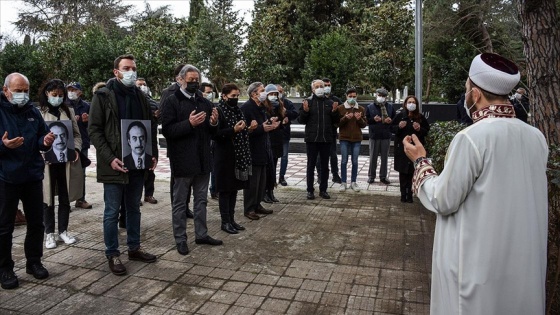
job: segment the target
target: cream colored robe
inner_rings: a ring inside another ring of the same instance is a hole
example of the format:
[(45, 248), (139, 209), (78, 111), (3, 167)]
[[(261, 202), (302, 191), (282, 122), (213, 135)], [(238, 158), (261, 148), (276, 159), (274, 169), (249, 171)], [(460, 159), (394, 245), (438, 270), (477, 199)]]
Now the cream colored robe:
[(456, 135), (449, 147), (444, 169), (440, 175), (428, 177), (418, 191), (418, 196), (425, 207), (437, 214), (437, 219), (433, 251), (431, 302), (431, 314), (450, 315), (454, 314), (539, 315), (545, 312), (545, 281), (547, 258), (548, 199), (546, 170), (548, 149), (544, 136), (540, 131), (514, 118), (486, 118), (465, 129)]

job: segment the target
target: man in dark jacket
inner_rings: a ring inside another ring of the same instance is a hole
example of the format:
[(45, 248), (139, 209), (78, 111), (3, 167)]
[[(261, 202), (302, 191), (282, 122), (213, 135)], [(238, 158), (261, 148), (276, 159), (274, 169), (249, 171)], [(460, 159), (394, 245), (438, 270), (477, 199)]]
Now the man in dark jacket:
[(214, 239), (208, 235), (206, 219), (207, 215), (207, 196), (210, 172), (211, 171), (210, 142), (211, 136), (216, 132), (218, 113), (211, 102), (204, 98), (198, 89), (200, 80), (200, 71), (192, 65), (185, 65), (178, 75), (182, 78), (181, 88), (165, 99), (162, 114), (162, 131), (167, 143), (167, 148), (170, 164), (173, 171), (173, 189), (172, 216), (173, 232), (177, 250), (182, 255), (188, 255), (186, 227), (186, 202), (188, 190), (192, 187), (194, 199), (193, 203), (194, 215), (195, 244), (222, 245), (222, 241)]
[[(139, 207), (146, 170), (127, 170), (123, 168), (121, 133), (121, 119), (151, 120), (151, 137), (155, 140), (157, 129), (157, 122), (151, 113), (149, 105), (139, 89), (135, 86), (136, 76), (136, 63), (133, 55), (123, 55), (115, 58), (113, 73), (115, 77), (107, 82), (107, 86), (98, 90), (93, 97), (90, 112), (88, 132), (92, 143), (96, 147), (97, 163), (97, 181), (103, 183), (104, 189), (104, 201), (105, 205), (103, 223), (104, 240), (106, 248), (105, 252), (111, 272), (116, 275), (126, 275), (126, 269), (120, 260), (118, 224), (119, 210), (123, 196), (126, 210), (126, 222), (128, 253), (129, 260), (136, 260), (149, 263), (157, 261), (155, 256), (144, 251), (140, 245), (140, 226), (141, 216)], [(152, 153), (151, 170), (157, 166), (158, 151), (156, 141), (152, 141)]]
[(366, 111), (366, 116), (369, 127), (369, 147), (370, 163), (368, 175), (368, 183), (374, 183), (376, 175), (378, 155), (381, 155), (380, 180), (383, 184), (389, 185), (391, 183), (387, 178), (387, 167), (390, 142), (392, 135), (391, 125), (395, 115), (395, 111), (392, 104), (386, 101), (388, 90), (381, 88), (376, 90), (377, 96), (376, 101), (368, 105)]
[[(90, 147), (90, 140), (87, 129), (88, 125), (89, 117), (90, 104), (82, 99), (82, 85), (78, 82), (71, 82), (67, 87), (68, 92), (69, 106), (73, 108), (75, 113), (75, 117), (78, 125), (82, 140), (81, 156), (88, 158), (88, 151)], [(92, 205), (88, 203), (85, 199), (86, 190), (85, 185), (86, 168), (83, 168), (84, 175), (83, 196), (76, 201), (75, 206), (76, 208), (91, 209)]]
[(252, 82), (246, 91), (250, 98), (240, 108), (246, 120), (246, 125), (249, 126), (249, 137), (252, 165), (252, 175), (249, 176), (249, 188), (243, 190), (244, 200), (244, 215), (251, 220), (257, 220), (260, 218), (258, 214), (273, 214), (272, 210), (266, 209), (260, 204), (264, 196), (266, 185), (266, 168), (268, 163), (272, 163), (272, 156), (270, 140), (268, 133), (278, 127), (280, 123), (274, 119), (268, 120), (264, 106), (264, 102), (267, 96), (264, 86), (261, 82)]
[(328, 179), (328, 167), (331, 145), (333, 138), (333, 125), (339, 122), (340, 117), (337, 111), (338, 103), (332, 102), (329, 98), (325, 97), (324, 88), (325, 86), (323, 80), (314, 80), (311, 85), (313, 95), (309, 98), (303, 101), (300, 111), (299, 121), (305, 125), (305, 138), (307, 154), (307, 199), (315, 199), (313, 183), (314, 183), (314, 172), (317, 161), (317, 156), (319, 156), (321, 165), (320, 182), (320, 196), (325, 199), (330, 199), (330, 195), (327, 193)]
[(27, 219), (27, 231), (25, 241), (26, 273), (31, 274), (37, 279), (43, 279), (48, 277), (48, 272), (41, 263), (44, 230), (43, 219), (43, 203), (42, 184), (45, 164), (40, 152), (49, 150), (54, 139), (40, 113), (29, 100), (29, 81), (23, 74), (13, 73), (6, 77), (0, 97), (0, 132), (2, 139), (0, 146), (0, 208), (0, 280), (2, 289), (13, 289), (19, 286), (18, 278), (13, 270), (14, 264), (11, 253), (14, 224), (19, 200), (22, 201)]
[(286, 109), (284, 121), (282, 122), (283, 126), (284, 137), (283, 142), (283, 154), (281, 158), (281, 163), (280, 167), (279, 180), (278, 182), (283, 186), (287, 186), (287, 183), (284, 178), (287, 170), (289, 149), (289, 143), (291, 139), (291, 122), (296, 119), (297, 119), (299, 115), (292, 101), (287, 98), (281, 85), (277, 84), (276, 86), (279, 92), (279, 98), (283, 101), (285, 109)]
[[(338, 160), (337, 151), (337, 131), (338, 127), (337, 124), (333, 124), (332, 128), (333, 130), (332, 134), (333, 140), (331, 143), (330, 154), (330, 170), (332, 174), (332, 181), (339, 184), (342, 183), (339, 174)], [(343, 102), (336, 96), (332, 92), (332, 84), (329, 78), (323, 78), (322, 80), (325, 85), (324, 91), (325, 93), (325, 97), (329, 99), (334, 103), (343, 104)], [(317, 160), (317, 171), (319, 175), (321, 172), (321, 164)]]

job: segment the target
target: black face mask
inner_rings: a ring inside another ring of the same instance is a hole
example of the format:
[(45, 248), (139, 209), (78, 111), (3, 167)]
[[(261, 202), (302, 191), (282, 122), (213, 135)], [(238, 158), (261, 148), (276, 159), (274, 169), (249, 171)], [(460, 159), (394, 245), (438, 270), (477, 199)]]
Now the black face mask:
[(225, 102), (231, 107), (233, 107), (238, 105), (238, 98), (230, 98)]
[(199, 83), (197, 82), (187, 82), (186, 91), (192, 94), (196, 92), (199, 88)]

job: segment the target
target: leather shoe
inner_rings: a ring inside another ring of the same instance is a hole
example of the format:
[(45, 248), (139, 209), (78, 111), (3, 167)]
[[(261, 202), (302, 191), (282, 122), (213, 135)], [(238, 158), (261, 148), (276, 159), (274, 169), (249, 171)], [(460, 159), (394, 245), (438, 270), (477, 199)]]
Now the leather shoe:
[(368, 184), (371, 184), (375, 182), (375, 179), (370, 179), (372, 178), (368, 179), (367, 183), (368, 181)]
[(125, 275), (127, 272), (126, 268), (122, 263), (119, 257), (119, 255), (114, 255), (116, 256), (112, 256), (108, 257), (109, 267), (112, 273), (119, 276)]
[(273, 203), (273, 200), (270, 198), (269, 193), (268, 191), (267, 191), (264, 196), (263, 198), (263, 202), (267, 203), (271, 203), (269, 204)]
[(152, 263), (156, 261), (157, 259), (158, 258), (154, 255), (150, 254), (145, 251), (140, 247), (138, 249), (133, 251), (129, 250), (128, 253), (129, 260), (134, 260), (143, 262), (148, 263)]
[(275, 196), (272, 190), (268, 193), (270, 193), (270, 199), (274, 202), (279, 202), (279, 201)]
[(76, 200), (75, 207), (77, 208), (88, 209), (92, 209), (92, 205), (87, 202), (88, 201), (82, 200), (78, 200), (77, 202)]
[(146, 196), (144, 199), (144, 201), (149, 203), (152, 204), (157, 204), (158, 201), (152, 196)]
[(8, 270), (1, 273), (0, 276), (1, 287), (4, 289), (14, 289), (18, 287), (19, 285), (18, 279), (16, 275), (13, 270)]
[(222, 230), (230, 234), (237, 234), (239, 233), (237, 229), (235, 229), (231, 223), (225, 223), (221, 224), (221, 230)]
[(259, 220), (260, 218), (260, 216), (259, 216), (253, 211), (249, 212), (244, 213), (244, 216), (252, 220)]
[(211, 199), (213, 199), (218, 200), (219, 198), (219, 194), (216, 192), (212, 193), (211, 194)]
[(333, 181), (335, 183), (341, 184), (342, 182), (340, 176), (337, 174), (333, 174), (332, 182)]
[(315, 199), (315, 196), (313, 192), (307, 192), (307, 198), (308, 200), (312, 200)]
[(209, 236), (204, 237), (206, 238), (199, 239), (195, 239), (195, 243), (198, 244), (205, 244), (214, 246), (223, 245), (223, 241), (215, 239)]
[(189, 252), (188, 246), (186, 241), (181, 241), (180, 243), (176, 244), (177, 250), (179, 254), (184, 256), (188, 254)]
[(283, 177), (282, 176), (279, 180), (280, 185), (285, 186), (287, 186), (287, 183)]
[(48, 271), (44, 267), (41, 263), (34, 263), (34, 264), (26, 266), (26, 272), (27, 274), (31, 274), (37, 279), (44, 279), (48, 277), (49, 275)]
[(187, 206), (186, 213), (186, 217), (188, 218), (192, 218), (190, 219), (194, 218), (194, 214)]
[(261, 214), (266, 214), (264, 215), (272, 214), (273, 212), (273, 210), (270, 210), (265, 208), (260, 205), (258, 205), (256, 210), (255, 211), (256, 213)]
[(381, 179), (380, 182), (387, 185), (391, 184), (391, 182), (389, 180), (385, 179)]
[(329, 194), (327, 193), (329, 192), (323, 191), (325, 192), (320, 192), (319, 195), (321, 197), (324, 199), (329, 199), (331, 198)]
[(231, 225), (237, 230), (239, 231), (244, 230), (245, 230), (245, 227), (239, 224), (234, 221), (232, 221)]

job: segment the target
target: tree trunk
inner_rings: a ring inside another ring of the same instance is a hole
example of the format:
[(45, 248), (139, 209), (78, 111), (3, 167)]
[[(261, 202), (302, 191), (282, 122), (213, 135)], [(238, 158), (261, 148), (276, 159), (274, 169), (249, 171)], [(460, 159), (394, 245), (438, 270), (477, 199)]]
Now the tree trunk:
[(557, 166), (550, 161), (558, 160), (557, 154), (558, 150), (551, 146), (560, 145), (560, 44), (560, 26), (558, 22), (558, 14), (556, 6), (556, 0), (519, 0), (518, 5), (519, 13), (522, 29), (522, 36), (527, 64), (527, 73), (530, 104), (536, 127), (542, 131), (551, 149), (549, 160), (549, 203), (548, 258), (546, 286), (546, 314), (560, 314), (560, 283), (559, 279), (560, 267), (559, 263), (560, 251), (560, 224), (558, 224), (560, 215), (560, 192), (558, 188), (551, 180), (559, 180), (553, 171), (557, 171)]
[(522, 28), (522, 36), (527, 65), (527, 73), (530, 104), (536, 127), (540, 129), (547, 139), (549, 145), (560, 145), (560, 69), (560, 30), (555, 0), (519, 0), (519, 11)]

